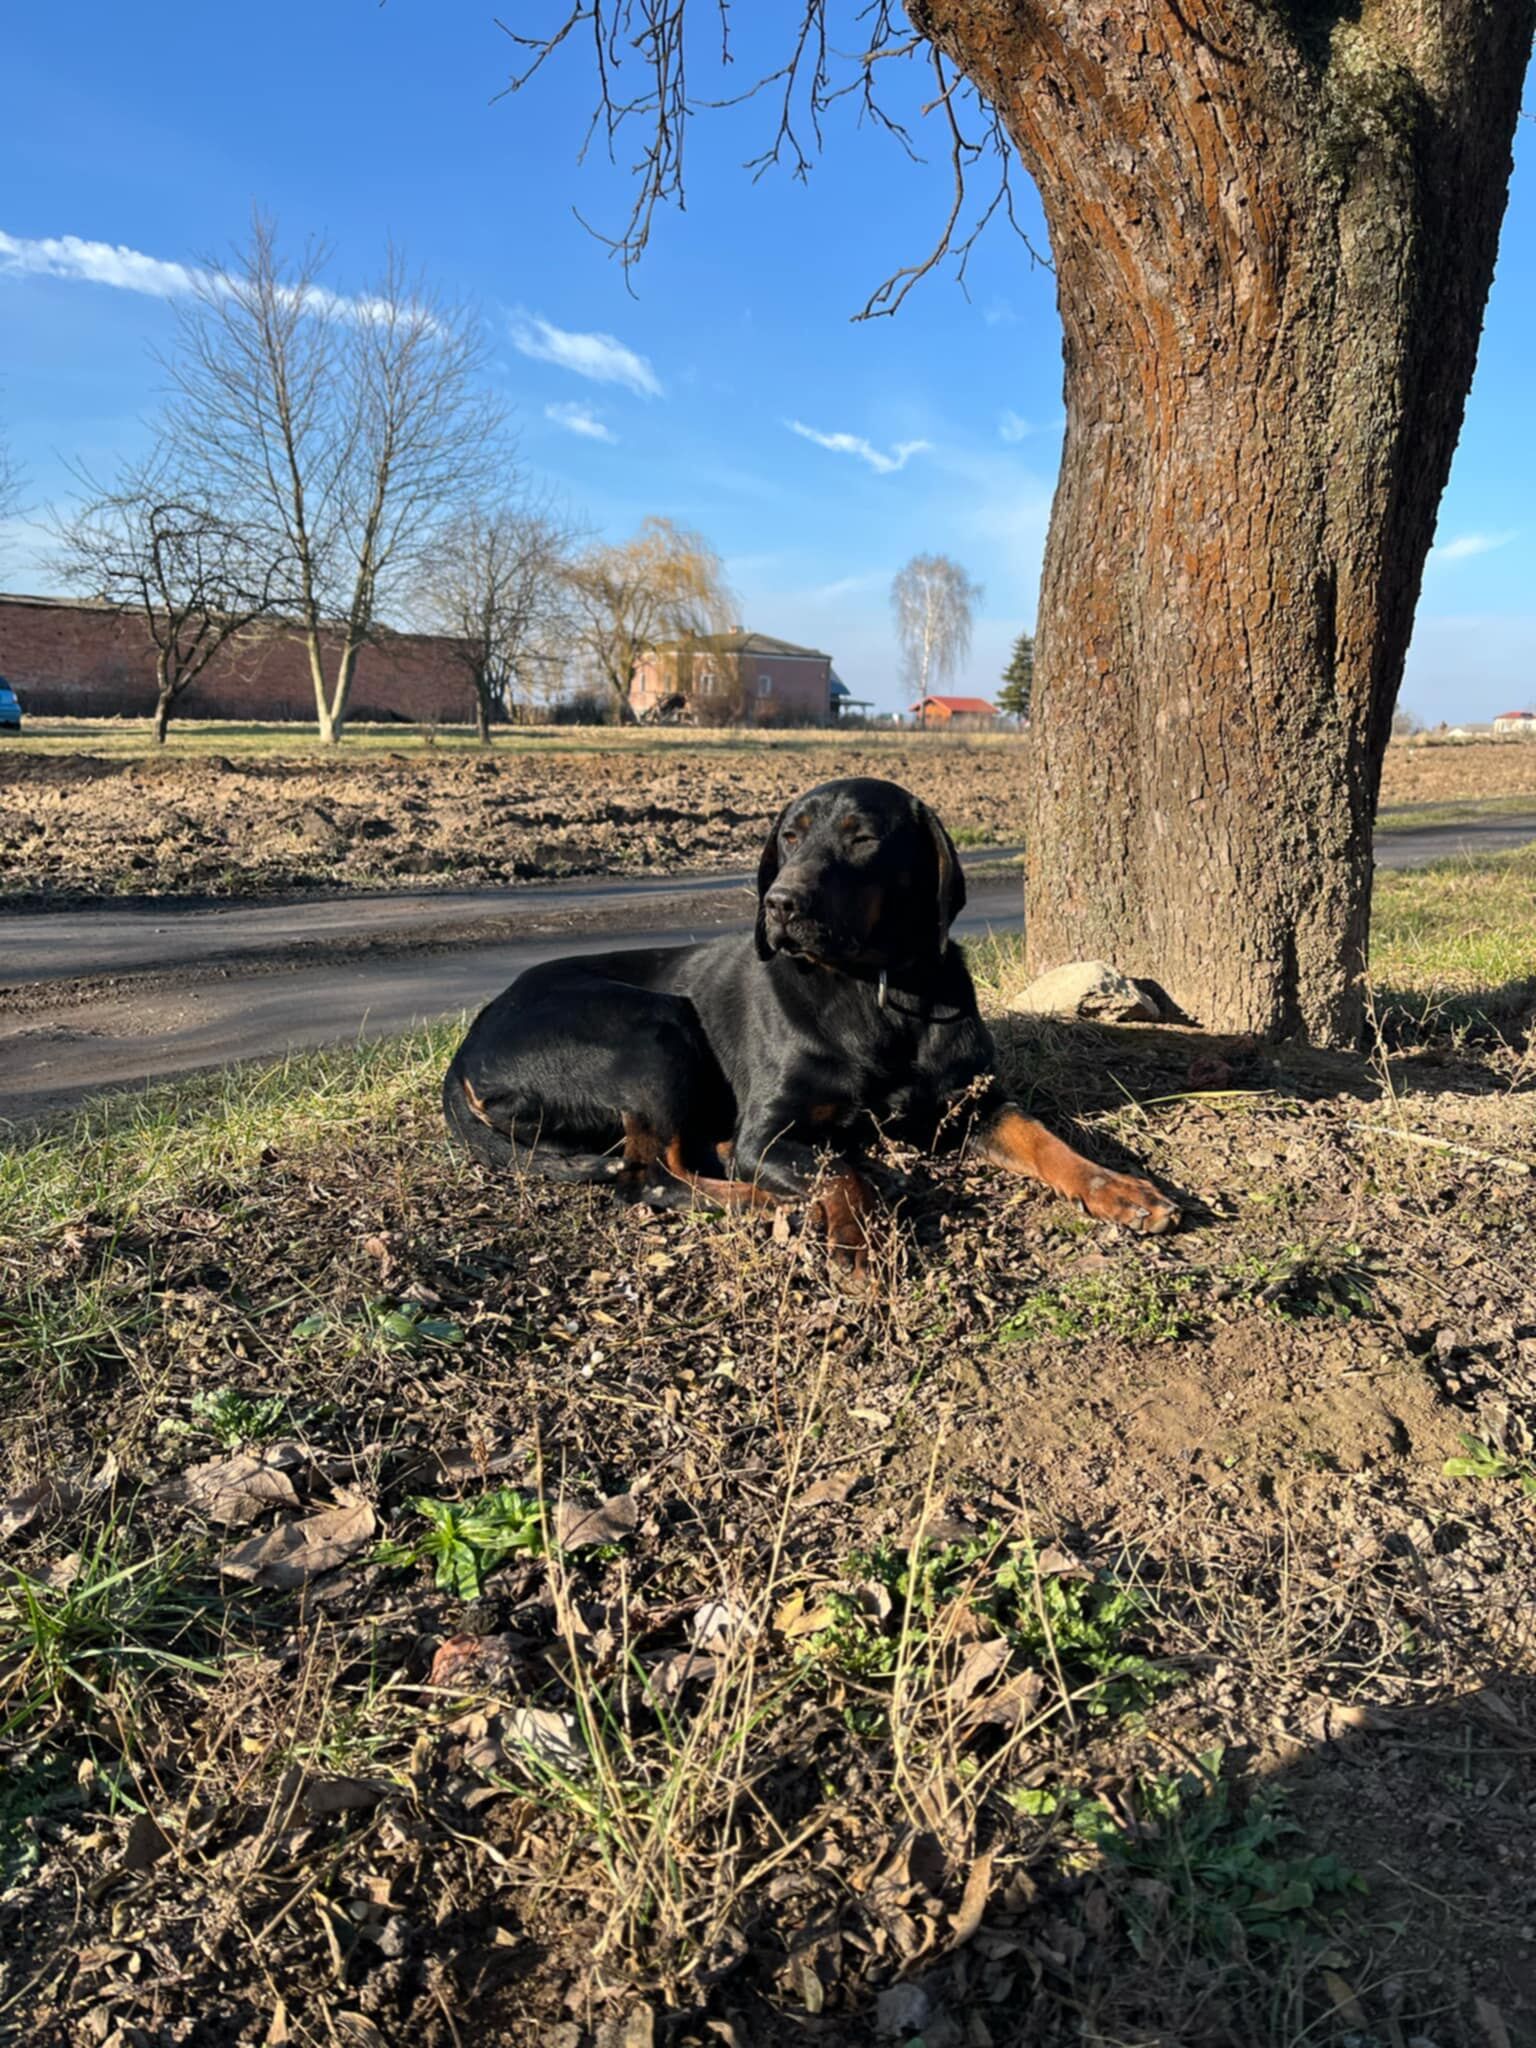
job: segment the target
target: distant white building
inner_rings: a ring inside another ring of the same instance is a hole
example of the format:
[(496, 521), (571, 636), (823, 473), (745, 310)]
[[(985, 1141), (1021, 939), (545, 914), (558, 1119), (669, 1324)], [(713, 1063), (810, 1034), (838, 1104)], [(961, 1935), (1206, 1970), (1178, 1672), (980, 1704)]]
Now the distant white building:
[(1536, 740), (1536, 711), (1525, 710), (1505, 712), (1494, 719), (1492, 730), (1496, 738)]

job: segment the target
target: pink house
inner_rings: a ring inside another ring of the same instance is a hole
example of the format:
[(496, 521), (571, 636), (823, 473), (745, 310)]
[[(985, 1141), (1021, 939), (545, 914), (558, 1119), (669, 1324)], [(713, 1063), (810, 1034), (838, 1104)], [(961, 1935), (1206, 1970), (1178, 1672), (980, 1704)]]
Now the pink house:
[(683, 700), (684, 713), (698, 724), (826, 725), (832, 721), (836, 701), (847, 693), (834, 677), (829, 654), (737, 627), (734, 631), (660, 645), (637, 660), (630, 686), (630, 702), (638, 717), (657, 710), (674, 698)]

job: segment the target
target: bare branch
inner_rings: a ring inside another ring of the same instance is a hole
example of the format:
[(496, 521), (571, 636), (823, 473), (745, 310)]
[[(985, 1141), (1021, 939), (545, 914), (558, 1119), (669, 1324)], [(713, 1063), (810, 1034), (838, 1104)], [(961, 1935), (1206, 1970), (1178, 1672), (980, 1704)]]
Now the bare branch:
[(70, 517), (54, 522), (54, 571), (66, 585), (139, 619), (156, 654), (157, 696), (154, 737), (163, 742), (174, 707), (225, 645), (273, 613), (282, 589), (286, 555), (224, 517), (163, 454), (124, 470), (111, 488), (102, 488), (85, 470), (75, 472), (86, 498)]
[(181, 462), (242, 526), (279, 544), (290, 571), (286, 601), (307, 644), (320, 733), (337, 739), (345, 725), (357, 656), (392, 601), (403, 600), (431, 543), (454, 507), (488, 486), (502, 457), (502, 411), (479, 387), (485, 343), (470, 311), (437, 300), (392, 249), (371, 293), (342, 299), (323, 283), (327, 251), (311, 243), (292, 266), (281, 261), (272, 224), (257, 216), (248, 245), (230, 265), (205, 267), (193, 303), (182, 311), (179, 346), (167, 365), (175, 394), (166, 425)]
[(570, 604), (571, 551), (578, 536), (574, 524), (549, 501), (524, 497), (467, 506), (441, 531), (420, 567), (418, 611), (445, 638), (473, 688), (480, 738), (489, 743), (492, 719), (510, 712), (517, 700), (551, 696), (563, 681), (571, 633)]
[[(621, 262), (627, 283), (648, 246), (658, 207), (686, 205), (685, 148), (689, 120), (699, 111), (735, 108), (770, 94), (777, 110), (768, 141), (744, 165), (755, 181), (775, 167), (804, 182), (824, 148), (824, 116), (837, 101), (856, 94), (861, 117), (891, 136), (913, 162), (923, 161), (906, 124), (883, 103), (876, 87), (881, 68), (898, 59), (928, 58), (939, 80), (939, 94), (921, 111), (943, 114), (952, 185), (951, 203), (941, 233), (925, 259), (897, 270), (872, 293), (855, 319), (894, 314), (914, 286), (952, 254), (962, 290), (970, 254), (983, 230), (1000, 215), (1028, 248), (1032, 262), (1051, 267), (1030, 242), (1016, 216), (1012, 186), (1015, 154), (1001, 117), (959, 73), (947, 78), (938, 47), (912, 28), (894, 0), (873, 0), (852, 10), (851, 23), (860, 40), (852, 51), (837, 47), (831, 25), (834, 0), (798, 0), (786, 60), (734, 94), (693, 100), (687, 83), (688, 0), (578, 0), (543, 37), (500, 25), (526, 59), (504, 90), (514, 94), (528, 85), (581, 28), (589, 32), (597, 96), (579, 161), (596, 133), (603, 134), (609, 161), (620, 163), (620, 144), (629, 130), (639, 137), (633, 160), (634, 196), (628, 219), (617, 233), (603, 233), (576, 210), (577, 220)], [(960, 227), (968, 201), (967, 178), (984, 158), (996, 161), (997, 177), (968, 230)], [(720, 69), (732, 64), (726, 0), (713, 0), (720, 33)], [(963, 134), (957, 101), (974, 125), (975, 140)], [(637, 64), (641, 74), (632, 92), (627, 79)]]

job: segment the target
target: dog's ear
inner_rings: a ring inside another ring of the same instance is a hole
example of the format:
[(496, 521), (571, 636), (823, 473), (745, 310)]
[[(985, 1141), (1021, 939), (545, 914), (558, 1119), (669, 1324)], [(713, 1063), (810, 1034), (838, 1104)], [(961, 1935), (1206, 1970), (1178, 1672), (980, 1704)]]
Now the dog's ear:
[(768, 960), (773, 952), (767, 940), (764, 900), (780, 870), (779, 837), (790, 807), (787, 803), (774, 820), (761, 851), (757, 876), (757, 906), (754, 930), (754, 946), (759, 959)]
[(941, 956), (947, 947), (950, 928), (966, 904), (966, 886), (957, 851), (948, 833), (934, 812), (926, 804), (918, 803), (919, 823), (926, 829), (934, 848), (937, 870), (936, 904), (937, 908), (937, 949)]

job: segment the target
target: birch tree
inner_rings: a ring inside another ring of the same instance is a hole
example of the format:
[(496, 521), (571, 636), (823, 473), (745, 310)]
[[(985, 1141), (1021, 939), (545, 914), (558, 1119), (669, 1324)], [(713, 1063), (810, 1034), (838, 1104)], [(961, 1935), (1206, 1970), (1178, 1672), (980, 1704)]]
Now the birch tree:
[(984, 593), (981, 585), (973, 583), (960, 565), (941, 553), (914, 556), (893, 579), (891, 599), (900, 649), (903, 680), (922, 697), (956, 674), (969, 654), (975, 608)]

